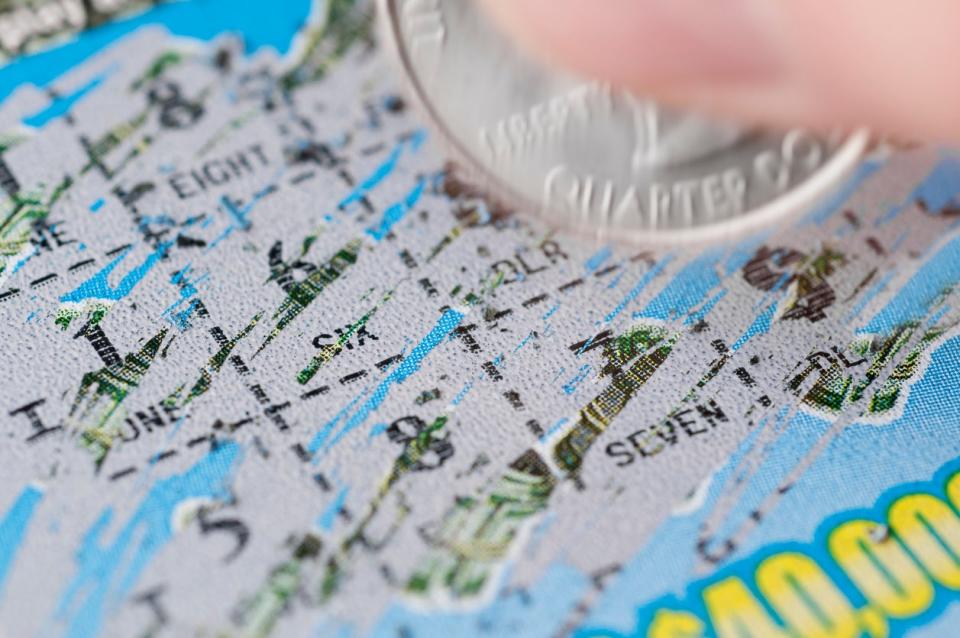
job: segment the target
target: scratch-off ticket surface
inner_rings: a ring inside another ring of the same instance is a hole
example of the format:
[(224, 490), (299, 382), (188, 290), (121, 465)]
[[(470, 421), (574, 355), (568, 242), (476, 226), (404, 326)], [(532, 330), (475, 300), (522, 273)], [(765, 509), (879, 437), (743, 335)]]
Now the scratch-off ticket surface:
[(592, 244), (489, 205), (462, 181), (398, 89), (398, 79), (376, 49), (370, 4), (348, 0), (286, 3), (37, 1), (0, 4), (0, 190), (0, 633), (4, 636), (720, 636), (951, 636), (960, 618), (960, 296), (960, 155), (923, 148), (869, 158), (829, 200), (782, 228), (710, 247), (651, 250)]

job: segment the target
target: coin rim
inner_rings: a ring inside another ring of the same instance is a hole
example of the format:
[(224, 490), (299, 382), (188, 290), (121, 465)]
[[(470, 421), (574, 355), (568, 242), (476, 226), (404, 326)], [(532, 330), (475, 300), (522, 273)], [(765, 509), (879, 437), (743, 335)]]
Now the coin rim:
[(389, 43), (394, 58), (406, 78), (406, 83), (417, 107), (439, 133), (444, 145), (451, 155), (485, 182), (478, 185), (488, 198), (504, 204), (510, 210), (539, 219), (551, 226), (600, 240), (638, 244), (698, 244), (732, 239), (773, 227), (776, 223), (809, 210), (828, 198), (860, 162), (872, 142), (869, 129), (861, 128), (852, 132), (827, 162), (801, 183), (781, 195), (758, 207), (750, 209), (734, 218), (681, 229), (634, 229), (557, 220), (543, 203), (532, 202), (529, 197), (518, 192), (473, 155), (451, 131), (431, 104), (404, 46), (396, 9), (397, 0), (377, 0), (380, 29)]

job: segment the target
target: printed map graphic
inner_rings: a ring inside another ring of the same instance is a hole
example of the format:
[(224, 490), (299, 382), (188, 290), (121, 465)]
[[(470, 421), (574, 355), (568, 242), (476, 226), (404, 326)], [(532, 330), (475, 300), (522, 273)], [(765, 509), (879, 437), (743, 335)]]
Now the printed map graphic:
[(960, 155), (931, 147), (875, 153), (827, 200), (785, 226), (723, 244), (680, 249), (598, 245), (489, 205), (462, 178), (403, 95), (399, 75), (378, 50), (371, 4), (349, 0), (133, 2), (0, 2), (0, 24), (14, 24), (2, 44), (0, 129), (0, 636), (648, 636), (658, 638), (769, 636), (955, 636), (960, 616)]

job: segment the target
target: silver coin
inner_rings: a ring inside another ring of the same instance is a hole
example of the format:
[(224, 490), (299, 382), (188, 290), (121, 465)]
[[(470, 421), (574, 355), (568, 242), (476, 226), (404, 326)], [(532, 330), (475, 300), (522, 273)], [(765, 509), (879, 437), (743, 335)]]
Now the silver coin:
[(460, 158), (492, 185), (494, 191), (519, 210), (537, 213), (554, 223), (603, 236), (636, 240), (696, 241), (749, 230), (782, 220), (785, 215), (811, 205), (854, 167), (867, 145), (868, 134), (818, 136), (799, 129), (776, 133), (742, 128), (692, 113), (664, 107), (601, 82), (587, 81), (551, 68), (526, 56), (490, 22), (475, 0), (379, 0), (387, 32), (418, 100)]

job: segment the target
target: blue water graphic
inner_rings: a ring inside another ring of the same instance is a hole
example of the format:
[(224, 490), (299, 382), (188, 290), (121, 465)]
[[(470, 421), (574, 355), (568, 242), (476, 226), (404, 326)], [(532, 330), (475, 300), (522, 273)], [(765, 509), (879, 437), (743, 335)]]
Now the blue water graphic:
[(56, 97), (49, 105), (42, 110), (32, 115), (24, 117), (22, 123), (28, 126), (38, 128), (42, 127), (51, 121), (67, 114), (75, 104), (98, 88), (109, 75), (109, 71), (95, 77), (74, 91), (65, 95)]
[(347, 421), (343, 427), (329, 443), (324, 442), (333, 428), (340, 419), (340, 415), (328, 424), (313, 438), (308, 449), (314, 453), (323, 446), (328, 448), (335, 445), (350, 432), (364, 423), (372, 412), (379, 408), (388, 395), (393, 385), (403, 382), (418, 371), (423, 361), (462, 321), (465, 315), (458, 310), (450, 308), (445, 311), (433, 328), (411, 352), (373, 391), (371, 395)]
[(685, 315), (698, 304), (715, 288), (720, 285), (720, 276), (717, 267), (725, 251), (719, 247), (704, 252), (684, 267), (655, 298), (650, 301), (643, 310), (635, 314), (634, 318), (649, 318), (664, 321)]
[(165, 242), (160, 244), (154, 252), (150, 254), (144, 262), (136, 267), (123, 277), (117, 286), (112, 286), (107, 279), (112, 272), (133, 250), (132, 246), (121, 252), (118, 256), (90, 278), (79, 285), (76, 289), (61, 296), (60, 301), (65, 303), (72, 302), (80, 302), (90, 299), (116, 302), (128, 296), (133, 290), (162, 258), (174, 242)]
[(317, 524), (324, 531), (330, 531), (332, 528), (337, 516), (343, 508), (349, 491), (349, 487), (344, 487), (339, 491), (334, 500), (324, 511), (318, 519)]
[(701, 307), (690, 314), (684, 322), (684, 325), (694, 325), (705, 319), (713, 309), (728, 293), (728, 289), (721, 289)]
[(578, 371), (575, 376), (562, 386), (563, 393), (570, 396), (575, 392), (579, 386), (589, 375), (592, 370), (592, 366), (589, 364), (583, 364)]
[(883, 167), (883, 162), (876, 160), (867, 160), (862, 163), (848, 180), (827, 199), (817, 207), (802, 220), (801, 225), (808, 224), (822, 225), (841, 209), (846, 202), (856, 193), (867, 180)]
[(890, 282), (896, 276), (896, 271), (890, 271), (870, 287), (866, 293), (860, 298), (855, 306), (850, 312), (846, 320), (848, 322), (852, 321), (858, 318), (861, 313), (867, 306), (874, 299), (882, 292), (886, 289)]
[[(206, 248), (204, 252), (208, 253), (213, 250), (222, 242), (230, 237), (235, 230), (248, 230), (252, 225), (249, 216), (262, 199), (274, 191), (274, 184), (269, 184), (253, 195), (250, 202), (243, 206), (239, 207), (225, 194), (221, 199), (219, 209), (226, 213), (229, 221), (227, 226)], [(279, 172), (282, 173), (284, 169)]]
[(315, 454), (325, 443), (336, 427), (346, 415), (350, 413), (358, 402), (368, 393), (366, 389), (361, 393), (355, 397), (350, 402), (328, 421), (323, 425), (319, 431), (315, 434), (307, 448), (311, 454)]
[(756, 336), (769, 332), (772, 322), (772, 320), (778, 306), (778, 302), (772, 302), (764, 312), (757, 316), (752, 324), (738, 340), (732, 345), (731, 349), (735, 351), (740, 349), (744, 345)]
[(585, 261), (584, 267), (587, 274), (593, 273), (595, 271), (612, 256), (613, 252), (609, 244), (599, 249), (599, 250)]
[(931, 173), (915, 190), (911, 197), (912, 200), (922, 200), (930, 212), (935, 213), (948, 206), (958, 203), (957, 197), (960, 192), (960, 156), (953, 154), (949, 154), (939, 162)]
[[(958, 203), (957, 196), (960, 192), (960, 157), (953, 152), (947, 152), (931, 172), (910, 194), (902, 203), (893, 206), (881, 217), (875, 222), (875, 226), (880, 227), (890, 223), (918, 202), (922, 202), (930, 214), (937, 215), (942, 208)], [(890, 253), (897, 252), (889, 248)]]
[(379, 223), (375, 226), (367, 229), (367, 234), (377, 241), (383, 240), (391, 231), (393, 227), (403, 219), (412, 208), (416, 205), (424, 191), (426, 181), (421, 178), (410, 192), (400, 201), (388, 207)]
[(673, 259), (673, 255), (668, 255), (658, 262), (644, 274), (635, 286), (631, 289), (618, 306), (605, 316), (604, 321), (609, 324), (631, 303), (636, 299), (639, 295), (649, 284), (652, 280), (656, 278)]
[(541, 443), (548, 441), (568, 423), (569, 423), (569, 417), (562, 417), (555, 422), (550, 428), (539, 437)]
[(385, 180), (397, 169), (400, 159), (407, 149), (414, 152), (418, 151), (426, 135), (425, 131), (419, 130), (412, 137), (396, 144), (385, 161), (376, 168), (372, 174), (362, 181), (338, 204), (338, 208), (343, 210), (360, 201)]
[(0, 69), (0, 100), (6, 99), (19, 85), (32, 84), (44, 88), (88, 58), (141, 27), (148, 25), (162, 25), (175, 35), (209, 41), (227, 32), (242, 34), (248, 54), (263, 48), (271, 48), (284, 55), (311, 13), (312, 0), (285, 0), (279, 3), (265, 3), (258, 0), (191, 0), (164, 4), (130, 17), (106, 24), (83, 33), (74, 39), (56, 47), (20, 58)]
[(43, 493), (37, 486), (29, 485), (22, 490), (16, 500), (0, 520), (0, 594), (2, 594), (5, 583), (15, 560), (18, 550), (26, 536), (29, 525), (37, 506), (42, 499)]
[(954, 286), (960, 281), (960, 237), (955, 237), (950, 241), (923, 265), (899, 291), (895, 297), (859, 332), (871, 334), (885, 334), (906, 323), (923, 317), (940, 294)]
[(228, 481), (241, 455), (240, 446), (230, 441), (221, 443), (185, 473), (156, 481), (131, 517), (111, 542), (103, 543), (114, 514), (112, 508), (106, 508), (86, 533), (76, 553), (77, 573), (61, 597), (54, 616), (68, 624), (67, 636), (71, 638), (86, 638), (101, 634), (106, 616), (123, 604), (147, 567), (173, 536), (173, 515), (181, 504), (194, 499), (228, 500)]

